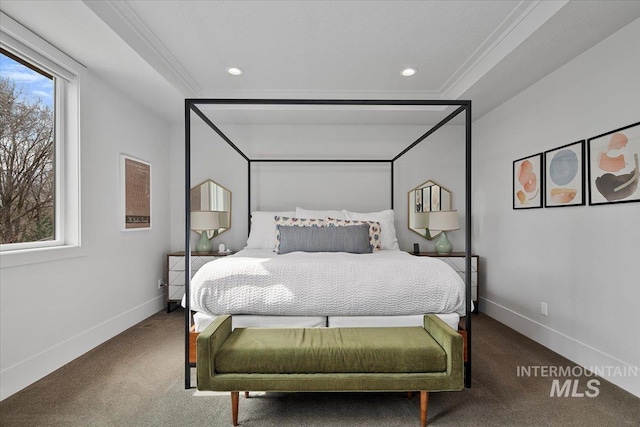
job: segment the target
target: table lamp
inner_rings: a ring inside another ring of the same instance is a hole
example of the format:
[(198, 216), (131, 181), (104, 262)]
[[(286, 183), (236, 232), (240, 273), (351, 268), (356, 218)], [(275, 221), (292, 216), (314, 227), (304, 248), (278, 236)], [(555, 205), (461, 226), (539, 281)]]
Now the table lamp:
[(218, 217), (218, 226), (216, 232), (214, 233), (214, 237), (218, 234), (219, 234), (218, 230), (221, 229), (228, 229), (230, 225), (230, 213), (227, 211), (214, 211), (217, 213)]
[(207, 231), (220, 229), (218, 212), (214, 211), (191, 211), (191, 230), (198, 232), (200, 232), (200, 238), (196, 246), (196, 252), (211, 252), (213, 247), (211, 242), (208, 237)]
[(431, 241), (432, 237), (429, 228), (429, 212), (415, 212), (412, 216), (413, 221), (412, 228), (417, 229), (425, 229), (425, 238)]
[(453, 248), (446, 235), (446, 231), (456, 230), (460, 229), (457, 211), (452, 210), (450, 211), (433, 211), (429, 213), (429, 226), (432, 231), (438, 230), (442, 232), (435, 246), (436, 252), (439, 254), (450, 254)]

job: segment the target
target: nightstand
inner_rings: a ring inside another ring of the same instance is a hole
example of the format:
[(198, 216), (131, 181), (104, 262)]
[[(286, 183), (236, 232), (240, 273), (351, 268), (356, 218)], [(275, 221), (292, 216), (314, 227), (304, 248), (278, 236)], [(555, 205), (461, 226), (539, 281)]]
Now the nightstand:
[[(171, 305), (175, 303), (179, 305), (184, 295), (185, 279), (185, 252), (176, 252), (167, 254), (167, 280), (166, 291), (167, 313), (172, 310)], [(217, 252), (191, 252), (191, 278), (203, 266), (209, 262), (234, 253), (235, 252), (227, 252), (223, 253)]]
[[(465, 253), (461, 252), (453, 252), (450, 254), (439, 254), (435, 252), (422, 252), (418, 253), (410, 253), (415, 256), (426, 256), (439, 258), (452, 267), (464, 280), (465, 276)], [(472, 300), (474, 304), (474, 308), (473, 312), (477, 314), (478, 312), (478, 255), (471, 254), (471, 288)]]

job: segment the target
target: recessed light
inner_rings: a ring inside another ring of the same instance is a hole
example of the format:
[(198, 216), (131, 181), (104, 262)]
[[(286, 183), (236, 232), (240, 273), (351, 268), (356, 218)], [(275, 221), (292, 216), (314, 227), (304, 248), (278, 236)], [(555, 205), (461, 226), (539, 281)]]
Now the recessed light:
[(245, 72), (240, 68), (236, 67), (229, 67), (228, 69), (227, 67), (227, 72), (232, 75), (237, 76), (241, 75)]
[(406, 68), (401, 71), (401, 75), (406, 77), (413, 76), (415, 73), (416, 75), (417, 70), (413, 68)]

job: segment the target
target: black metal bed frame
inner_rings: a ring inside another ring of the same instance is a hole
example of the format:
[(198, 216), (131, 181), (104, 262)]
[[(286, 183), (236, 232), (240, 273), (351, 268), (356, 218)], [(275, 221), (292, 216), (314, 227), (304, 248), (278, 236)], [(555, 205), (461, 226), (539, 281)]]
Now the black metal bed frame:
[[(191, 276), (190, 239), (191, 141), (191, 112), (195, 113), (204, 122), (241, 156), (247, 161), (248, 179), (247, 187), (248, 207), (248, 219), (250, 227), (251, 198), (251, 163), (389, 163), (391, 180), (391, 208), (394, 208), (394, 163), (402, 156), (461, 113), (465, 111), (465, 278), (466, 292), (465, 323), (467, 346), (467, 362), (465, 362), (465, 387), (471, 387), (472, 346), (471, 307), (471, 100), (349, 100), (327, 99), (185, 99), (185, 252), (185, 359), (184, 363), (185, 373), (185, 389), (191, 388), (191, 364), (189, 360), (189, 335), (191, 322), (189, 297)], [(213, 104), (242, 105), (326, 105), (397, 106), (458, 106), (458, 108), (430, 129), (392, 159), (388, 160), (380, 159), (251, 159), (245, 154), (199, 109), (197, 105), (210, 105)]]

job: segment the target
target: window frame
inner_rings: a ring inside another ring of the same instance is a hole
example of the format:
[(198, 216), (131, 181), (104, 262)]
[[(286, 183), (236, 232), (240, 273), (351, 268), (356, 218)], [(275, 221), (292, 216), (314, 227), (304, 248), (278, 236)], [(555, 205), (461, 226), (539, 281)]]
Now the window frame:
[(43, 262), (86, 255), (86, 248), (81, 241), (81, 195), (80, 191), (81, 173), (80, 163), (81, 115), (80, 106), (86, 80), (86, 68), (81, 64), (62, 52), (10, 17), (0, 11), (0, 45), (3, 49), (55, 77), (55, 97), (54, 116), (55, 124), (55, 186), (55, 223), (56, 231), (54, 240), (39, 242), (29, 242), (0, 245), (0, 268)]

